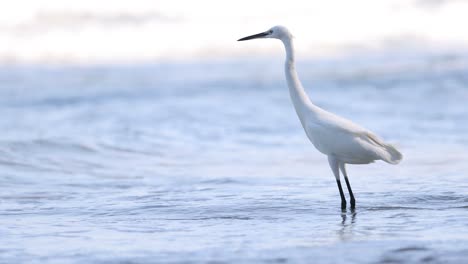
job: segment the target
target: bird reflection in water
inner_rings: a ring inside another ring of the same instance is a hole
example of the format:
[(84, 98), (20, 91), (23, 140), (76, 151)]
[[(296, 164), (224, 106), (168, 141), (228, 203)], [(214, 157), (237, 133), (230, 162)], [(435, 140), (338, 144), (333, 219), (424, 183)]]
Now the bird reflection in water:
[(356, 222), (356, 217), (357, 213), (355, 209), (350, 210), (350, 211), (348, 216), (348, 212), (344, 211), (341, 212), (341, 219), (342, 219), (340, 227), (338, 231), (339, 239), (342, 241), (346, 241), (352, 238), (353, 236), (353, 232), (354, 226)]

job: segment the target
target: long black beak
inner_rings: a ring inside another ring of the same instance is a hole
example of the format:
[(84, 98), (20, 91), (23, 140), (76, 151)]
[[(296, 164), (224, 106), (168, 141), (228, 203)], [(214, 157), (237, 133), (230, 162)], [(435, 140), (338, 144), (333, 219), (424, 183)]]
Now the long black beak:
[(263, 32), (261, 33), (260, 33), (249, 36), (239, 39), (237, 40), (239, 41), (252, 40), (250, 39), (262, 38), (270, 34), (267, 32)]

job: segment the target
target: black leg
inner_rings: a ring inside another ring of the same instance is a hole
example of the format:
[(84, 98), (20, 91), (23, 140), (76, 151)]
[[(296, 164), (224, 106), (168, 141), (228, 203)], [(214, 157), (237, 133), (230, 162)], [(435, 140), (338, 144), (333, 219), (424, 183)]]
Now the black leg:
[(339, 190), (341, 198), (341, 209), (344, 210), (346, 209), (346, 201), (343, 190), (341, 184), (340, 180), (336, 180)]
[(351, 209), (354, 209), (355, 207), (355, 198), (352, 191), (348, 178), (348, 177), (345, 176), (345, 181), (349, 192), (350, 198)]
[(355, 209), (355, 204), (356, 204), (354, 195), (353, 194), (349, 181), (346, 170), (345, 165), (344, 163), (340, 163), (340, 166), (339, 166), (343, 175), (344, 176), (348, 191), (349, 191), (350, 199), (351, 209)]
[(339, 170), (340, 162), (333, 156), (328, 156), (328, 159), (330, 167), (336, 179), (337, 184), (339, 189), (341, 200), (341, 207), (342, 211), (345, 211), (346, 209), (346, 201), (343, 190), (341, 185), (340, 178)]

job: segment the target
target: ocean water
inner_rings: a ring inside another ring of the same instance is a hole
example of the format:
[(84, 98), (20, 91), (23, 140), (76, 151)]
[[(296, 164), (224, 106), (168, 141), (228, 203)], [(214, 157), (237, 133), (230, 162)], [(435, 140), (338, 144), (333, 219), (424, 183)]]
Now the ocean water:
[(386, 54), (301, 61), (298, 66), (299, 74), (312, 100), (319, 105), (363, 125), (399, 147), (405, 156), (401, 165), (393, 166), (380, 162), (363, 166), (347, 166), (358, 207), (341, 213), (339, 194), (325, 156), (316, 151), (306, 138), (291, 104), (282, 71), (282, 59), (247, 59), (193, 62), (86, 66), (10, 65), (0, 66), (0, 263), (464, 263), (468, 255), (468, 55), (455, 53), (411, 54)]

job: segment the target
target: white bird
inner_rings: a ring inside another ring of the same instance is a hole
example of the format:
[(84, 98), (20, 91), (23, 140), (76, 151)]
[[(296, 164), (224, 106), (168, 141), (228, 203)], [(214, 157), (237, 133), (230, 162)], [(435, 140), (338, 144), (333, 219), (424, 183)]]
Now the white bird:
[(238, 41), (242, 41), (261, 38), (271, 38), (281, 40), (284, 45), (286, 51), (285, 70), (285, 74), (291, 98), (298, 116), (307, 136), (318, 151), (328, 156), (329, 165), (336, 179), (340, 194), (341, 200), (341, 207), (344, 211), (346, 207), (346, 201), (341, 184), (340, 177), (340, 170), (344, 177), (349, 192), (351, 209), (355, 209), (355, 199), (346, 173), (345, 164), (368, 164), (380, 159), (391, 164), (396, 164), (400, 162), (403, 156), (396, 148), (391, 145), (386, 143), (370, 131), (344, 118), (327, 111), (313, 104), (307, 95), (298, 77), (295, 66), (295, 53), (293, 43), (293, 36), (286, 27), (280, 26), (276, 26), (264, 32), (239, 39)]

